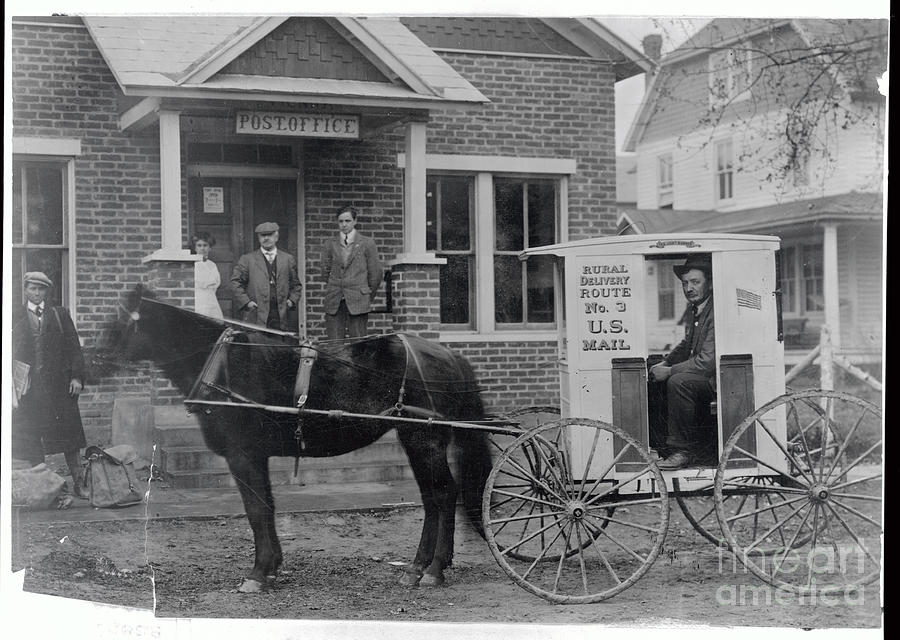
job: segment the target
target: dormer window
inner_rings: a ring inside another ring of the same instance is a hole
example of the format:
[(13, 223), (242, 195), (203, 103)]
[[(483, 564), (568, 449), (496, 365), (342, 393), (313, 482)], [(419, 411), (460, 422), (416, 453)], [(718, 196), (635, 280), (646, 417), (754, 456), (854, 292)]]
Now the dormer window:
[(740, 48), (729, 48), (711, 52), (709, 59), (709, 81), (710, 107), (715, 109), (748, 98), (751, 78), (751, 59), (749, 50)]

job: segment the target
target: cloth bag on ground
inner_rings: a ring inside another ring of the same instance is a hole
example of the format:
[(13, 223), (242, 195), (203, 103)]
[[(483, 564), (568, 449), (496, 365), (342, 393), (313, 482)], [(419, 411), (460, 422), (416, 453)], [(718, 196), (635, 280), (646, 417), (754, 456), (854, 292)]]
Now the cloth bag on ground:
[(87, 492), (91, 506), (101, 508), (125, 507), (141, 503), (143, 499), (137, 489), (138, 485), (134, 468), (134, 462), (137, 458), (137, 452), (129, 445), (118, 445), (104, 450), (96, 446), (91, 446), (86, 449), (85, 456), (88, 462), (84, 478), (84, 487)]
[(25, 469), (14, 469), (11, 474), (12, 496), (11, 494), (12, 504), (30, 510), (49, 509), (54, 505), (66, 483), (65, 479), (47, 467), (46, 463), (41, 463), (33, 467)]

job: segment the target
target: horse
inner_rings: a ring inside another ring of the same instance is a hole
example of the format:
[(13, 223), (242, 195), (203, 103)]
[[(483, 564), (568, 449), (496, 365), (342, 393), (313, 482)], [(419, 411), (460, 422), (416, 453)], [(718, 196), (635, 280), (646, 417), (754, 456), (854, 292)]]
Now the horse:
[[(284, 557), (275, 527), (275, 506), (269, 474), (270, 456), (323, 457), (340, 455), (369, 445), (394, 427), (408, 458), (421, 495), (425, 516), (416, 555), (401, 577), (402, 585), (438, 586), (445, 583), (444, 569), (452, 563), (456, 505), (459, 494), (469, 523), (483, 536), (480, 518), (481, 497), (492, 463), (487, 435), (481, 430), (435, 424), (424, 418), (466, 422), (484, 419), (484, 408), (471, 366), (464, 358), (441, 345), (412, 335), (388, 334), (344, 341), (303, 342), (297, 335), (248, 324), (210, 318), (157, 300), (155, 295), (139, 287), (125, 296), (125, 311), (111, 332), (115, 357), (127, 361), (152, 360), (174, 384), (197, 416), (206, 446), (225, 459), (239, 491), (254, 538), (255, 562), (238, 589), (246, 594), (272, 588)], [(457, 479), (452, 474), (446, 453), (452, 437), (459, 449)], [(391, 419), (404, 416), (423, 417), (419, 422)], [(298, 406), (298, 397), (305, 411), (300, 415), (290, 409)]]

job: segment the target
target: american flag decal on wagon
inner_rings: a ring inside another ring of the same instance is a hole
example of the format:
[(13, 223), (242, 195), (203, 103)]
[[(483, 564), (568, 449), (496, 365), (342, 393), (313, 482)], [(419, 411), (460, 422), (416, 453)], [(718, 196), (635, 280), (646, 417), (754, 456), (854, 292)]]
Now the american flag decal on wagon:
[(750, 291), (739, 288), (736, 289), (737, 297), (737, 305), (740, 307), (750, 308), (752, 309), (761, 310), (761, 296)]

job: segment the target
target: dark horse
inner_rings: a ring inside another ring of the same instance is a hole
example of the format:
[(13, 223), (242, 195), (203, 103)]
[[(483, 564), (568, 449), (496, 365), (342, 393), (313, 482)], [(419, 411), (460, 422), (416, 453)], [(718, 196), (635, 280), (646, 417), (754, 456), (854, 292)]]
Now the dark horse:
[[(401, 580), (404, 584), (442, 585), (444, 570), (452, 560), (455, 513), (458, 491), (471, 524), (480, 532), (480, 498), (492, 463), (484, 431), (429, 424), (427, 416), (463, 422), (483, 419), (483, 407), (469, 363), (441, 345), (412, 336), (392, 334), (345, 342), (302, 344), (296, 335), (270, 331), (260, 327), (219, 321), (154, 300), (139, 288), (127, 297), (127, 324), (120, 323), (114, 335), (119, 358), (153, 360), (188, 399), (188, 406), (197, 415), (207, 447), (225, 458), (239, 490), (254, 537), (255, 561), (240, 590), (251, 593), (272, 585), (282, 562), (282, 551), (275, 527), (275, 508), (269, 475), (269, 456), (308, 457), (336, 456), (367, 446), (395, 427), (420, 489), (425, 515), (421, 537), (413, 563)], [(396, 417), (399, 405), (402, 415), (427, 418), (420, 423), (346, 417), (343, 413)], [(459, 447), (458, 486), (448, 464), (447, 449), (452, 436)], [(298, 394), (306, 396), (304, 408), (323, 411), (299, 416), (277, 411), (277, 407), (296, 407)], [(297, 373), (303, 366), (311, 367), (306, 375)]]

